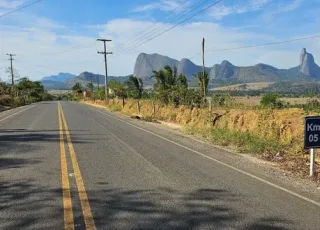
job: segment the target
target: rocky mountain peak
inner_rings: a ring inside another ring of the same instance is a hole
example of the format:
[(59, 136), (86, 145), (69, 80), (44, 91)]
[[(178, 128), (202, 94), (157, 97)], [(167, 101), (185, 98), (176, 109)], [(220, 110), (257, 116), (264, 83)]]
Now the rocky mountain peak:
[(300, 55), (300, 63), (299, 68), (300, 66), (300, 72), (308, 76), (310, 76), (316, 78), (320, 78), (320, 67), (315, 63), (314, 58), (312, 54), (307, 52), (306, 49), (307, 48), (303, 48)]
[(222, 67), (223, 66), (233, 66), (232, 63), (228, 62), (230, 61), (224, 60), (221, 62)]

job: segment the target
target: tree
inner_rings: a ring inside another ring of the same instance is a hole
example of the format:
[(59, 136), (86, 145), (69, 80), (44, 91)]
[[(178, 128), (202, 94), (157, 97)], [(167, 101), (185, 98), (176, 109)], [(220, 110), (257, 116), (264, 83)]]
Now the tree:
[(166, 90), (167, 88), (167, 78), (166, 73), (164, 69), (162, 69), (158, 71), (153, 71), (153, 76), (151, 76), (151, 78), (155, 78), (156, 82), (154, 85), (154, 88), (157, 90)]
[(200, 87), (201, 95), (204, 101), (205, 101), (208, 89), (209, 77), (208, 73), (206, 72), (205, 71), (203, 75), (203, 72), (200, 72), (196, 75), (194, 75), (196, 78), (198, 86)]
[(72, 88), (72, 90), (78, 93), (82, 93), (83, 89), (82, 85), (80, 85), (82, 84), (78, 82), (76, 83), (75, 84)]
[(176, 84), (172, 86), (171, 92), (169, 98), (170, 96), (170, 101), (174, 101), (173, 102), (176, 107), (183, 103), (184, 104), (188, 104), (186, 98), (187, 96), (188, 84), (186, 76), (185, 76), (181, 74), (176, 78), (175, 83)]
[(101, 101), (104, 97), (105, 99), (105, 92), (104, 88), (100, 88), (97, 90), (97, 94)]
[(28, 79), (28, 77), (24, 77), (20, 79), (19, 82), (16, 86), (16, 92), (18, 96), (21, 96), (25, 104), (26, 103), (31, 102), (38, 101), (42, 100), (42, 97), (45, 92), (44, 88), (41, 82), (37, 81), (34, 82)]
[(158, 71), (153, 71), (153, 75), (152, 77), (156, 79), (156, 83), (154, 84), (154, 88), (157, 94), (157, 98), (161, 100), (163, 102), (167, 104), (167, 103), (172, 102), (176, 105), (180, 104), (181, 98), (181, 90), (186, 90), (187, 86), (187, 80), (185, 76), (181, 74), (178, 76), (177, 72), (177, 68), (175, 66), (173, 69), (169, 66), (167, 65), (162, 69)]
[(90, 82), (86, 84), (86, 88), (92, 91), (93, 93), (93, 88), (94, 86), (92, 82)]
[(142, 97), (143, 89), (143, 82), (141, 78), (138, 78), (132, 75), (131, 75), (126, 83), (125, 83), (128, 88), (129, 91), (133, 92), (135, 98), (140, 99)]
[(265, 107), (277, 108), (281, 108), (283, 105), (283, 104), (280, 100), (280, 95), (278, 94), (270, 93), (266, 93), (268, 94), (264, 94), (261, 99), (260, 104)]
[(10, 87), (7, 83), (3, 82), (0, 82), (0, 95), (9, 94), (10, 92)]
[(179, 87), (183, 87), (187, 88), (188, 86), (188, 84), (186, 76), (185, 76), (181, 74), (180, 74), (177, 79), (177, 85), (181, 86)]
[(115, 80), (111, 80), (108, 84), (109, 86), (109, 90), (110, 88), (113, 92), (114, 96), (121, 97), (123, 98), (126, 97), (126, 93), (125, 86), (124, 84), (120, 82)]

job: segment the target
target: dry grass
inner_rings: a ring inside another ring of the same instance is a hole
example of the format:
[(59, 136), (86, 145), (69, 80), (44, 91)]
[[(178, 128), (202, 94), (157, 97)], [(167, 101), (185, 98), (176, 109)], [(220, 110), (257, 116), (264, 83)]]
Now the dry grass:
[(245, 90), (240, 86), (244, 86), (242, 85), (246, 84), (246, 90), (259, 90), (265, 88), (266, 88), (270, 85), (274, 83), (275, 82), (258, 82), (256, 83), (246, 83), (233, 85), (221, 87), (212, 89), (214, 91), (218, 90), (225, 91), (241, 90)]
[(11, 102), (11, 97), (8, 95), (0, 95), (0, 112), (6, 110), (10, 108)]
[(58, 95), (72, 93), (72, 90), (48, 90), (48, 93), (54, 95)]
[[(185, 125), (199, 129), (203, 129), (214, 128), (222, 130), (228, 130), (237, 133), (250, 133), (251, 135), (269, 140), (273, 140), (290, 150), (291, 153), (296, 153), (301, 152), (302, 148), (304, 117), (308, 114), (302, 109), (286, 109), (278, 110), (256, 109), (244, 109), (220, 108), (214, 107), (211, 116), (209, 116), (208, 109), (190, 108), (183, 106), (176, 108), (159, 104), (155, 104), (155, 114), (153, 114), (152, 102), (150, 101), (144, 100), (140, 102), (140, 115), (143, 117), (153, 117), (159, 120)], [(137, 107), (137, 101), (127, 100), (123, 109), (121, 100), (111, 100), (108, 107), (112, 108), (116, 107), (121, 110), (121, 112), (130, 116), (133, 114), (138, 114)]]
[[(234, 96), (236, 97), (232, 97), (234, 102), (238, 104), (242, 104), (246, 106), (256, 106), (260, 104), (261, 97), (259, 96), (246, 97), (242, 96)], [(306, 104), (311, 98), (288, 98), (284, 97), (279, 99), (282, 101), (287, 102), (289, 102), (291, 106), (292, 105)]]
[[(153, 114), (152, 101), (144, 100), (139, 102), (141, 106), (139, 117), (147, 121), (152, 121), (159, 120), (173, 123), (181, 125), (185, 125), (190, 132), (202, 135), (214, 143), (226, 146), (236, 146), (240, 151), (254, 153), (260, 157), (267, 160), (279, 162), (286, 170), (292, 171), (301, 175), (307, 175), (308, 167), (306, 164), (307, 159), (303, 155), (303, 140), (304, 118), (308, 115), (320, 115), (313, 113), (308, 113), (301, 109), (295, 108), (278, 110), (258, 109), (245, 109), (213, 108), (210, 120), (209, 114), (207, 109), (189, 108), (183, 106), (176, 108), (159, 104), (155, 104), (155, 114)], [(129, 115), (138, 114), (137, 107), (137, 101), (127, 100), (123, 109), (121, 100), (111, 100), (108, 107), (111, 109), (115, 108), (120, 109), (122, 113)], [(97, 100), (96, 105), (103, 105), (105, 103)]]

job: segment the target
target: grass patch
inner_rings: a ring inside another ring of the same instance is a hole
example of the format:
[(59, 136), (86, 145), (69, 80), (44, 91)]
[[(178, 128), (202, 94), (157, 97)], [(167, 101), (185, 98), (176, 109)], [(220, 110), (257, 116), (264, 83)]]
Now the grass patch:
[(117, 111), (121, 111), (122, 109), (121, 105), (115, 104), (111, 104), (113, 105), (109, 105), (108, 108), (111, 109), (109, 110), (113, 112)]
[(175, 121), (177, 116), (177, 114), (175, 113), (170, 113), (169, 116), (169, 118), (171, 121)]
[(224, 146), (236, 146), (240, 152), (245, 152), (259, 155), (263, 155), (265, 157), (271, 157), (278, 153), (286, 150), (285, 147), (280, 145), (277, 141), (269, 139), (262, 138), (251, 134), (247, 132), (233, 131), (226, 129), (213, 128), (205, 130), (202, 130), (194, 128), (190, 128), (186, 131), (191, 134), (199, 134), (216, 144)]
[(142, 120), (149, 122), (153, 122), (154, 120), (155, 119), (151, 116), (146, 116), (142, 117)]

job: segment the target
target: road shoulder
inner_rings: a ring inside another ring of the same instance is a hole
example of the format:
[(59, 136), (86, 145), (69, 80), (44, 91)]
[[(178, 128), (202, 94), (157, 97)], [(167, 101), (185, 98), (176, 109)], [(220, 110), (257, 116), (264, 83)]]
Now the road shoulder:
[(320, 185), (317, 183), (308, 179), (299, 178), (289, 172), (279, 168), (277, 164), (257, 158), (248, 154), (241, 154), (234, 150), (211, 144), (208, 141), (201, 137), (187, 134), (183, 131), (183, 127), (175, 124), (173, 125), (166, 122), (154, 123), (156, 122), (147, 122), (137, 119), (132, 119), (131, 117), (118, 112), (110, 112), (106, 107), (98, 105), (94, 105), (87, 103), (80, 103), (82, 104), (103, 112), (142, 128), (149, 131), (165, 137), (184, 146), (200, 151), (208, 156), (231, 165), (245, 171), (276, 184), (287, 188), (295, 192), (297, 192), (315, 200), (320, 201)]

